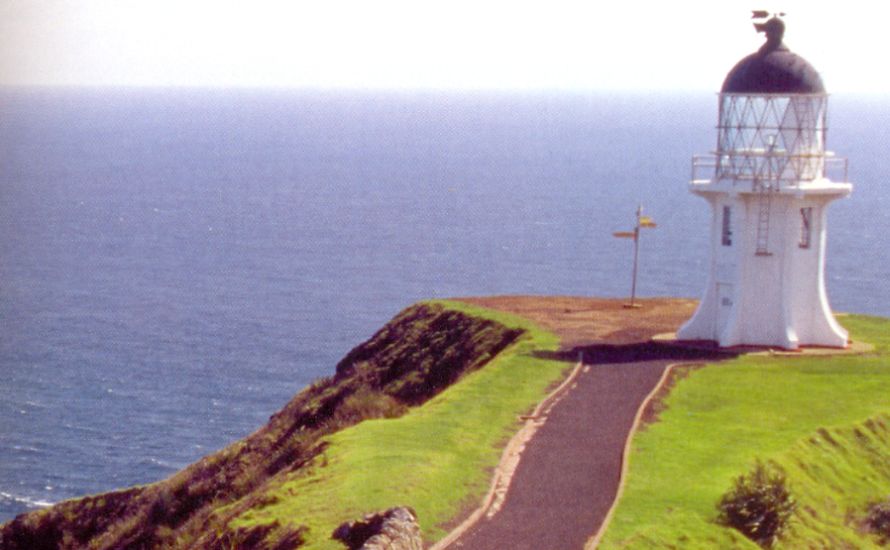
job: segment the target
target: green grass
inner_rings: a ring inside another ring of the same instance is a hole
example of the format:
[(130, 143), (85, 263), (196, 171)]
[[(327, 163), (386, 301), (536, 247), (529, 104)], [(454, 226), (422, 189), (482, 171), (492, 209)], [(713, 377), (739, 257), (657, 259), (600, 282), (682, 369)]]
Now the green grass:
[(858, 521), (868, 503), (890, 494), (890, 434), (886, 428), (890, 403), (890, 320), (849, 315), (842, 320), (855, 338), (875, 344), (875, 353), (861, 356), (818, 357), (746, 357), (696, 370), (676, 385), (668, 397), (659, 421), (639, 433), (634, 439), (626, 488), (601, 548), (758, 548), (734, 531), (716, 524), (716, 503), (731, 486), (734, 478), (750, 470), (757, 458), (774, 461), (786, 471), (791, 489), (800, 502), (791, 535), (775, 547), (864, 547), (873, 543), (859, 531)]
[(340, 523), (397, 505), (410, 505), (416, 510), (427, 540), (437, 540), (446, 534), (442, 527), (465, 507), (477, 505), (487, 491), (492, 469), (498, 463), (503, 445), (519, 425), (518, 415), (531, 410), (571, 365), (533, 357), (533, 352), (558, 348), (558, 338), (521, 318), (459, 303), (435, 302), (468, 314), (493, 320), (512, 328), (523, 328), (529, 332), (483, 368), (470, 374), (425, 404), (396, 419), (366, 421), (326, 438), (328, 447), (309, 469), (289, 475), (285, 481), (265, 490), (270, 504), (247, 512), (233, 522), (232, 527), (246, 527), (273, 523), (309, 526), (306, 548), (344, 548), (330, 538), (331, 531)]

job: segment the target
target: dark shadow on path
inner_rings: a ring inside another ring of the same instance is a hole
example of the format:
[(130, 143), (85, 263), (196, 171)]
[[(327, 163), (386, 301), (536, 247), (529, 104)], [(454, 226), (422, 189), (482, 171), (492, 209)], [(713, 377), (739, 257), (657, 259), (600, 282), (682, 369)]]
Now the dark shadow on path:
[(570, 350), (564, 350), (553, 352), (536, 352), (535, 356), (552, 360), (571, 362), (578, 361), (580, 357), (585, 364), (592, 365), (627, 363), (662, 360), (691, 361), (720, 361), (737, 357), (739, 353), (720, 349), (715, 346), (703, 344), (690, 345), (650, 341), (626, 344), (596, 344), (576, 347)]

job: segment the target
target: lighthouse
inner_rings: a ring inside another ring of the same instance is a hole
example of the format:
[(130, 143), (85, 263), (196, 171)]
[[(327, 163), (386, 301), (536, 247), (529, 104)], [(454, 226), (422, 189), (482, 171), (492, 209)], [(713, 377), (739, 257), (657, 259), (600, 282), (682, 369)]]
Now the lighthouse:
[(826, 150), (827, 95), (820, 75), (807, 61), (792, 52), (782, 43), (786, 24), (776, 16), (754, 26), (767, 37), (762, 47), (736, 64), (727, 75), (720, 92), (716, 152), (694, 157), (689, 191), (705, 199), (710, 207), (710, 248), (707, 285), (695, 314), (676, 333), (679, 340), (710, 340), (722, 347), (763, 346), (795, 350), (802, 346), (847, 347), (849, 334), (835, 320), (827, 299), (824, 276), (828, 207), (831, 202), (850, 194), (853, 186), (847, 182), (847, 162)]

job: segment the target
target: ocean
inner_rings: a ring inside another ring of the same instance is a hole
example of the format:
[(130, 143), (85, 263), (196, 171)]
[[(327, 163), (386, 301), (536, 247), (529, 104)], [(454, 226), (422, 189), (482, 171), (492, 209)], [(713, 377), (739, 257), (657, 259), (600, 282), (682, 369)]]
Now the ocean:
[[(160, 479), (258, 428), (308, 382), (331, 373), (338, 360), (401, 309), (420, 299), (492, 294), (627, 295), (630, 287), (631, 243), (610, 234), (632, 228), (638, 202), (659, 225), (641, 238), (640, 295), (699, 296), (705, 281), (707, 205), (686, 190), (692, 154), (709, 152), (716, 144), (716, 94), (501, 92), (411, 92), (100, 88), (0, 88), (0, 522), (46, 503)], [(890, 251), (883, 232), (890, 224), (889, 157), (890, 103), (882, 98), (837, 96), (830, 99), (828, 148), (849, 159), (854, 194), (830, 207), (827, 284), (834, 309), (890, 316)]]

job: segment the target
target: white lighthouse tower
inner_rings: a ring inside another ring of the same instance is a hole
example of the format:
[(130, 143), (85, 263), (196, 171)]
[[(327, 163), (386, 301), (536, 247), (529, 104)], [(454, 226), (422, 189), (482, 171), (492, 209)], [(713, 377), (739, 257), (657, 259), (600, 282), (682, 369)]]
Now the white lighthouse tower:
[(804, 346), (847, 347), (848, 334), (833, 317), (826, 295), (824, 277), (827, 207), (833, 200), (849, 195), (853, 186), (846, 181), (846, 159), (838, 159), (825, 150), (827, 97), (821, 78), (812, 66), (783, 45), (784, 23), (776, 16), (755, 27), (766, 34), (767, 41), (757, 52), (741, 60), (727, 75), (720, 93), (717, 150), (712, 155), (694, 157), (691, 192), (706, 199), (711, 207), (709, 275), (704, 295), (694, 316), (677, 332), (679, 340), (711, 340), (723, 347), (746, 345), (779, 347), (792, 350)]

